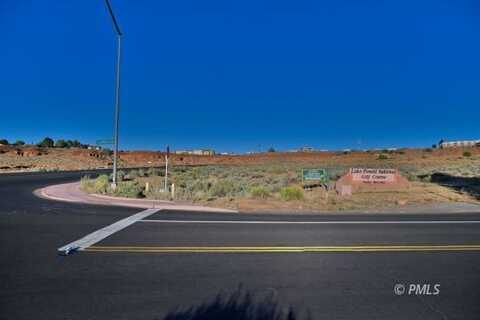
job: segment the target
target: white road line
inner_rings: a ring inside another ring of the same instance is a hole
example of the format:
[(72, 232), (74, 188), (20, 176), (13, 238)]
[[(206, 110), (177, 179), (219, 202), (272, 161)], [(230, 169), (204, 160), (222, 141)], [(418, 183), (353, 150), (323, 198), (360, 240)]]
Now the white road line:
[(159, 211), (161, 209), (147, 209), (126, 218), (118, 221), (108, 226), (91, 233), (80, 239), (58, 248), (58, 252), (66, 255), (73, 251), (82, 250), (89, 247), (115, 233), (129, 226), (134, 223), (151, 215)]
[(393, 221), (257, 221), (237, 220), (239, 221), (231, 220), (221, 220), (217, 221), (213, 220), (151, 220), (145, 219), (138, 222), (155, 223), (167, 223), (198, 224), (480, 224), (480, 220), (438, 220), (434, 221), (422, 220), (417, 221), (413, 220), (408, 220), (403, 221), (399, 220)]

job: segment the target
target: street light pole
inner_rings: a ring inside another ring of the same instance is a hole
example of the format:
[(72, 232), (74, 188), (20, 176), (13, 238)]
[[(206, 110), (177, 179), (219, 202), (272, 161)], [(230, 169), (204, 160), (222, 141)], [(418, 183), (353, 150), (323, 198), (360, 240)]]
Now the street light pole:
[(112, 20), (117, 37), (117, 53), (116, 76), (115, 99), (115, 117), (114, 140), (114, 148), (113, 171), (113, 178), (112, 187), (116, 189), (117, 183), (117, 176), (118, 154), (119, 126), (120, 102), (120, 85), (121, 65), (122, 37), (122, 33), (116, 19), (111, 6), (109, 0), (105, 0), (106, 5)]

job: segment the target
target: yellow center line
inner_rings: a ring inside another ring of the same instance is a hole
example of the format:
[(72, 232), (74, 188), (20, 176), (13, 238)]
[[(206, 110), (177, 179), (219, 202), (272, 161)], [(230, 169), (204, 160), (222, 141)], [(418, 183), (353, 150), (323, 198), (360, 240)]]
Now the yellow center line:
[(480, 251), (480, 244), (475, 244), (471, 245), (371, 245), (349, 246), (251, 246), (196, 246), (182, 247), (160, 246), (92, 246), (83, 250), (89, 252), (114, 252), (137, 253), (321, 253), (344, 252), (423, 252), (446, 251)]

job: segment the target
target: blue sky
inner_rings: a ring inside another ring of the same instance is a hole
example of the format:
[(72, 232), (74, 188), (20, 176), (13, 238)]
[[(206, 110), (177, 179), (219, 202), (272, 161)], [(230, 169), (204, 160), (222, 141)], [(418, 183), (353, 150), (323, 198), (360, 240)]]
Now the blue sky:
[[(480, 6), (477, 1), (375, 1), (183, 1), (111, 0), (124, 33), (124, 48), (120, 148), (161, 150), (169, 143), (173, 149), (212, 147), (220, 151), (247, 151), (271, 147), (284, 151), (306, 145), (324, 149), (429, 146), (441, 139), (461, 139), (480, 138)], [(112, 136), (113, 124), (115, 54), (116, 46), (112, 25), (102, 0), (64, 1), (53, 0), (35, 1), (1, 0), (0, 5), (0, 103), (1, 116), (0, 136), (12, 140), (37, 141), (44, 137), (75, 139), (90, 143)]]

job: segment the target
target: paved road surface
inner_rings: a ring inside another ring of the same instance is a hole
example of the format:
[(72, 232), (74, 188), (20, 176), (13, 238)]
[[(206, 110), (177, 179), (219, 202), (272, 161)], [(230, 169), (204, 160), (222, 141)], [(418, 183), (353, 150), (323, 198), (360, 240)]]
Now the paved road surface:
[[(40, 186), (71, 181), (80, 177), (79, 173), (0, 175), (0, 319), (163, 319), (168, 312), (172, 319), (181, 319), (182, 310), (211, 302), (218, 296), (226, 298), (239, 290), (253, 295), (256, 302), (262, 304), (268, 298), (278, 303), (278, 308), (286, 312), (291, 308), (296, 318), (333, 319), (480, 319), (480, 236), (480, 214), (402, 215), (375, 216), (357, 215), (330, 216), (292, 215), (265, 216), (229, 214), (207, 214), (159, 211), (95, 244), (88, 250), (65, 257), (57, 255), (56, 249), (142, 210), (131, 208), (95, 206), (55, 202), (34, 197), (31, 192)], [(431, 284), (431, 294), (435, 283), (440, 285), (438, 295), (395, 295), (394, 285)], [(227, 251), (218, 253), (202, 253), (202, 248), (215, 248)], [(335, 248), (331, 252), (309, 252), (313, 248)], [(230, 247), (243, 247), (246, 252), (228, 252)], [(384, 249), (357, 252), (353, 247)], [(270, 248), (265, 252), (255, 252), (257, 247)], [(407, 251), (397, 252), (393, 246), (400, 246)], [(164, 248), (173, 248), (171, 253), (161, 253)], [(298, 249), (289, 253), (286, 247)], [(442, 245), (442, 251), (434, 250)]]

